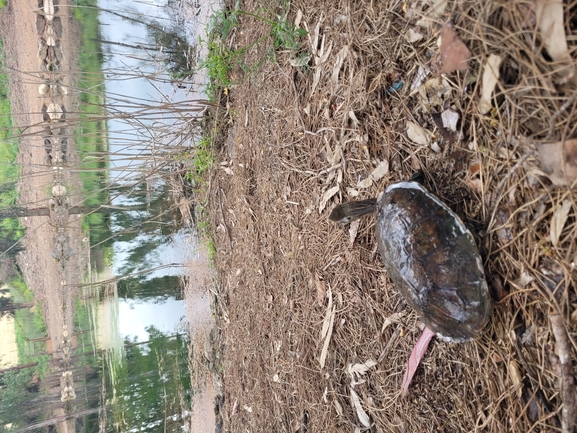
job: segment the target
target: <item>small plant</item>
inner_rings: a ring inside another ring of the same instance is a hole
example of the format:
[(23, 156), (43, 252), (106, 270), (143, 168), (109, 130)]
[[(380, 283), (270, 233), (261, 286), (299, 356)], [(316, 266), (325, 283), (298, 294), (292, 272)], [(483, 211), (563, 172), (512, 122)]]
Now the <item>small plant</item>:
[(205, 137), (200, 138), (202, 139), (196, 143), (195, 149), (193, 163), (194, 161), (194, 172), (191, 179), (197, 183), (200, 179), (211, 167), (213, 163), (212, 145), (212, 141), (209, 137)]
[(232, 81), (229, 77), (230, 72), (234, 66), (237, 57), (233, 51), (224, 47), (221, 41), (217, 39), (215, 39), (208, 43), (208, 53), (206, 59), (201, 65), (202, 67), (206, 69), (209, 83), (207, 86), (206, 92), (209, 99), (214, 103), (215, 100), (217, 88), (226, 88), (231, 86)]
[[(288, 15), (289, 3), (285, 5), (284, 12), (278, 15), (263, 6), (258, 14), (239, 10), (240, 1), (237, 1), (233, 10), (217, 14), (213, 18), (211, 36), (207, 44), (208, 52), (206, 60), (200, 65), (207, 70), (209, 82), (206, 93), (211, 101), (215, 100), (217, 88), (228, 88), (234, 84), (234, 80), (230, 78), (230, 73), (234, 67), (239, 67), (248, 74), (252, 74), (268, 56), (272, 62), (276, 60), (275, 54), (277, 50), (288, 50), (292, 58), (291, 64), (306, 68), (310, 59), (309, 53), (299, 53), (301, 46), (301, 37), (307, 34), (306, 30), (297, 27), (289, 21)], [(222, 41), (227, 39), (232, 29), (239, 25), (238, 17), (242, 15), (251, 17), (270, 25), (270, 34), (252, 42), (249, 46), (236, 50), (225, 47)], [(262, 42), (269, 37), (272, 39), (272, 45), (267, 56), (265, 56), (251, 65), (244, 64), (243, 55), (253, 47)], [(269, 15), (275, 16), (275, 19), (268, 19)], [(202, 39), (199, 44), (203, 43)]]

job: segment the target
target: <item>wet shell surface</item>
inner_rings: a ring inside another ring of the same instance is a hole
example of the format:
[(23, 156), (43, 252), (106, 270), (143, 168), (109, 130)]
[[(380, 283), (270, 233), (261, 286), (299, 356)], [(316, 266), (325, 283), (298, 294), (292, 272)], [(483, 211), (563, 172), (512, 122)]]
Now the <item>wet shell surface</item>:
[(480, 256), (473, 237), (456, 214), (437, 198), (416, 182), (401, 182), (390, 185), (378, 200), (376, 230), (379, 251), (391, 280), (429, 328), (445, 341), (462, 342), (478, 337), (488, 320), (491, 312), (491, 301)]

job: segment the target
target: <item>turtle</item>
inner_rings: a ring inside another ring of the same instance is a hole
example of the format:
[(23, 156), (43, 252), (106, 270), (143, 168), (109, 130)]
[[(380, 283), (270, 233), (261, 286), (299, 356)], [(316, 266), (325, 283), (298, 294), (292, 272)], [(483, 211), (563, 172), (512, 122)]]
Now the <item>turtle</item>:
[(329, 216), (329, 220), (340, 223), (348, 223), (366, 214), (376, 212), (376, 237), (379, 251), (387, 274), (406, 301), (416, 312), (426, 326), (410, 357), (402, 388), (404, 396), (421, 359), (432, 337), (436, 335), (443, 340), (453, 343), (465, 342), (478, 338), (490, 318), (492, 304), (480, 255), (473, 236), (457, 215), (437, 197), (428, 191), (418, 181), (423, 175), (418, 172), (408, 181), (393, 183), (376, 199), (346, 202), (335, 207)]

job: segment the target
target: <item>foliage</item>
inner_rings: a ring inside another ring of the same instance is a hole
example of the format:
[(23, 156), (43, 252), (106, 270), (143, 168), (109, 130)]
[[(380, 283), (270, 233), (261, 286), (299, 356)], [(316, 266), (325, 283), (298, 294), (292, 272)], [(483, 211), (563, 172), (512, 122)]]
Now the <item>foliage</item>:
[[(84, 198), (84, 205), (92, 206), (108, 202), (108, 195), (105, 188), (108, 183), (108, 179), (105, 160), (93, 158), (95, 152), (108, 152), (107, 127), (103, 105), (105, 101), (104, 84), (104, 76), (102, 72), (102, 66), (104, 58), (102, 53), (97, 4), (97, 0), (75, 0), (76, 7), (72, 8), (74, 16), (82, 25), (81, 44), (79, 68), (82, 72), (78, 82), (80, 106), (79, 112), (80, 122), (74, 133), (82, 165), (82, 169), (79, 174), (82, 182), (82, 194)], [(84, 218), (89, 226), (90, 244), (94, 245), (110, 237), (109, 224), (109, 215), (98, 213), (91, 213)]]
[(22, 408), (30, 397), (30, 393), (26, 389), (26, 385), (32, 378), (32, 372), (28, 370), (21, 370), (17, 371), (11, 371), (2, 375), (0, 385), (0, 406), (3, 410), (0, 410), (0, 424), (5, 425), (13, 424), (13, 428), (24, 427), (28, 422), (22, 414)]
[(139, 275), (138, 277), (123, 279), (117, 283), (118, 296), (125, 299), (136, 299), (140, 302), (148, 302), (153, 301), (156, 303), (161, 303), (171, 298), (178, 300), (182, 300), (183, 291), (181, 279), (177, 276), (172, 276), (166, 275), (161, 277), (146, 279), (146, 275)]
[(192, 393), (187, 361), (188, 357), (188, 342), (185, 336), (166, 336), (152, 326), (146, 329), (150, 337), (148, 344), (143, 345), (127, 340), (125, 344), (126, 360), (121, 367), (111, 391), (116, 396), (116, 403), (113, 408), (113, 422), (120, 424), (120, 431), (163, 431), (177, 431), (181, 423), (182, 410), (190, 407)]
[[(39, 365), (35, 367), (34, 372), (42, 376), (48, 371), (47, 356), (39, 356), (36, 353), (37, 349), (27, 340), (45, 336), (46, 332), (46, 325), (40, 303), (36, 305), (32, 312), (28, 309), (18, 309), (13, 312), (13, 316), (16, 324), (15, 329), (19, 363), (39, 362)], [(29, 289), (21, 275), (9, 281), (8, 284), (10, 295), (9, 299), (15, 304), (26, 303), (32, 302), (34, 298), (31, 290)], [(41, 354), (44, 349), (40, 349)]]
[[(3, 168), (0, 171), (0, 207), (8, 207), (13, 205), (17, 202), (18, 196), (16, 189), (16, 185), (19, 175), (19, 171), (16, 163), (16, 159), (18, 152), (18, 147), (17, 143), (13, 137), (13, 122), (10, 114), (11, 110), (8, 93), (7, 80), (7, 75), (3, 73), (0, 76), (0, 166)], [(9, 249), (23, 234), (22, 226), (17, 218), (3, 218), (0, 222), (0, 240), (4, 241), (0, 253)], [(4, 67), (4, 61), (5, 55), (1, 41), (0, 43), (0, 67)], [(10, 252), (14, 255), (17, 251), (15, 250)]]
[[(253, 42), (249, 46), (235, 50), (225, 47), (222, 41), (226, 40), (233, 28), (239, 25), (239, 16), (248, 16), (261, 21), (269, 25), (270, 29), (268, 37), (272, 38), (272, 45), (268, 57), (274, 61), (276, 50), (286, 50), (290, 52), (291, 57), (298, 57), (297, 64), (305, 66), (308, 62), (308, 57), (298, 53), (302, 46), (300, 38), (308, 33), (304, 29), (298, 28), (289, 21), (288, 15), (289, 3), (285, 4), (280, 15), (275, 14), (273, 10), (263, 6), (259, 15), (239, 10), (240, 1), (237, 1), (233, 10), (215, 14), (212, 18), (211, 31), (207, 46), (208, 51), (207, 58), (201, 65), (207, 72), (208, 82), (206, 92), (211, 101), (215, 100), (216, 91), (220, 88), (227, 88), (236, 83), (230, 77), (231, 70), (237, 66), (250, 74), (255, 71), (265, 58), (258, 59), (253, 65), (246, 64), (243, 59), (244, 54), (254, 46), (264, 41), (266, 37), (261, 38)], [(271, 16), (275, 18), (267, 18)]]
[(200, 180), (213, 165), (214, 160), (213, 149), (213, 142), (211, 138), (207, 136), (203, 136), (196, 144), (194, 148), (194, 172), (190, 173), (189, 178), (194, 184), (198, 184)]
[[(230, 87), (233, 83), (232, 79), (228, 75), (237, 62), (238, 56), (235, 52), (225, 47), (219, 39), (212, 39), (208, 44), (208, 51), (206, 59), (201, 63), (201, 67), (205, 69), (207, 73), (208, 82), (207, 84), (206, 93), (210, 101), (214, 102), (216, 97), (216, 93), (219, 88), (225, 88)], [(204, 42), (201, 39), (200, 43)]]
[(122, 251), (123, 260), (117, 273), (125, 275), (138, 271), (149, 269), (156, 264), (160, 265), (158, 258), (158, 248), (166, 244), (169, 237), (179, 225), (181, 216), (177, 209), (170, 208), (167, 204), (169, 197), (169, 185), (161, 181), (156, 181), (151, 191), (147, 183), (141, 182), (136, 185), (117, 185), (109, 188), (110, 194), (116, 197), (118, 203), (142, 206), (142, 210), (120, 211), (113, 212), (112, 217), (111, 231), (115, 241), (115, 251)]
[(196, 63), (198, 58), (197, 47), (189, 44), (186, 38), (186, 25), (184, 16), (180, 12), (179, 7), (174, 0), (169, 0), (166, 9), (167, 13), (170, 18), (170, 22), (169, 26), (161, 24), (154, 20), (150, 20), (146, 26), (149, 36), (153, 39), (156, 46), (161, 48), (162, 57), (167, 71), (173, 79), (180, 80), (191, 77), (195, 71)]

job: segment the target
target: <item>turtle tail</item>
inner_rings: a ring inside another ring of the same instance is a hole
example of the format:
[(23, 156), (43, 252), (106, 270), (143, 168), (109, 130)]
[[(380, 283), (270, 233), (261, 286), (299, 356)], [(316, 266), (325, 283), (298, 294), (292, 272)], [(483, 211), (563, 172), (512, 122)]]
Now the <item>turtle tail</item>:
[(335, 222), (344, 224), (353, 221), (366, 214), (376, 212), (376, 206), (377, 200), (374, 198), (365, 200), (348, 202), (337, 206), (334, 208), (329, 216), (330, 220)]

